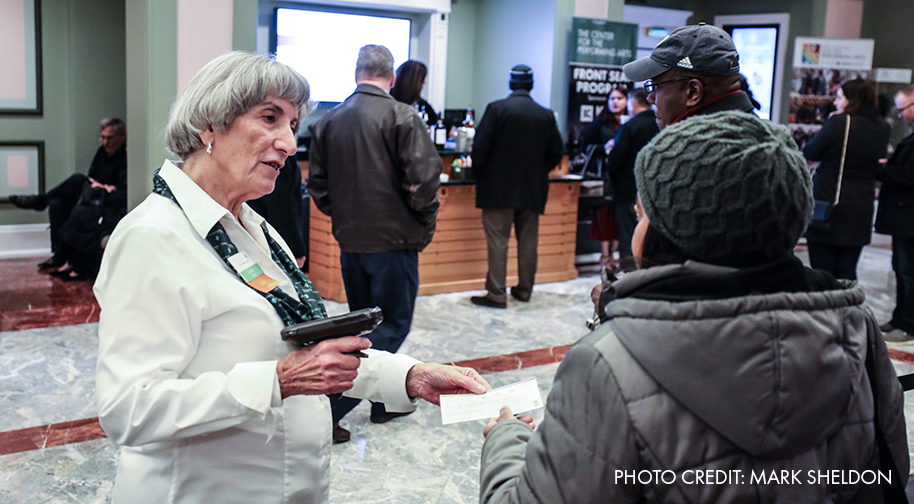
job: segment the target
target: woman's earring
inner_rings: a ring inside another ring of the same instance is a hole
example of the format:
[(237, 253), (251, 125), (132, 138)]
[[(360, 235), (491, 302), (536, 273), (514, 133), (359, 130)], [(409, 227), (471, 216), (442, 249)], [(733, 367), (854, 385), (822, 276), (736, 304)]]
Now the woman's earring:
[(206, 150), (207, 154), (211, 154), (212, 152), (212, 142), (209, 142)]

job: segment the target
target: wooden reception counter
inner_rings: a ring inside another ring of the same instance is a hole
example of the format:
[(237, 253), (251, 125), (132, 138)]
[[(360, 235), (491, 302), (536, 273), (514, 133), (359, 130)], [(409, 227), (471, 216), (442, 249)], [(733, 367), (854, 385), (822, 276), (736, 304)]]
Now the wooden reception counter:
[[(447, 182), (438, 190), (441, 204), (438, 216), (436, 233), (432, 242), (419, 256), (419, 295), (484, 289), (487, 266), (487, 246), (481, 220), (481, 210), (475, 207), (475, 185), (467, 182)], [(545, 213), (540, 219), (538, 256), (537, 283), (561, 281), (577, 278), (577, 271), (574, 264), (577, 212), (580, 182), (576, 180), (552, 179)], [(330, 218), (318, 211), (312, 201), (310, 216), (309, 277), (321, 295), (326, 299), (344, 302), (346, 298), (340, 270), (340, 250), (331, 230)], [(517, 283), (516, 254), (516, 243), (512, 233), (509, 249), (507, 286)]]

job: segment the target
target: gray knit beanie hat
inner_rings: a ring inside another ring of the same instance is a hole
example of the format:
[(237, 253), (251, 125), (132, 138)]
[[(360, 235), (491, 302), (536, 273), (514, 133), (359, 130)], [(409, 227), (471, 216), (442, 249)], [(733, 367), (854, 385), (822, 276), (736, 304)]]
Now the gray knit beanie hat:
[(635, 175), (643, 206), (652, 227), (675, 243), (689, 258), (707, 263), (731, 266), (749, 266), (780, 258), (790, 253), (805, 230), (813, 208), (812, 185), (806, 162), (787, 129), (743, 112), (729, 111), (694, 117), (664, 129), (637, 156)]

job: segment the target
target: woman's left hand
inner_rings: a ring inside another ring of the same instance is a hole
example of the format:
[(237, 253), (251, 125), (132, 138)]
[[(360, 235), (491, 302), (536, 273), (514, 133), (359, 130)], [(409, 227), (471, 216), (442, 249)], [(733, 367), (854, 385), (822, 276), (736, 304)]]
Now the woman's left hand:
[(407, 373), (406, 386), (409, 397), (419, 397), (431, 403), (440, 405), (440, 394), (464, 394), (469, 393), (482, 394), (492, 388), (473, 368), (452, 366), (433, 363), (415, 364)]

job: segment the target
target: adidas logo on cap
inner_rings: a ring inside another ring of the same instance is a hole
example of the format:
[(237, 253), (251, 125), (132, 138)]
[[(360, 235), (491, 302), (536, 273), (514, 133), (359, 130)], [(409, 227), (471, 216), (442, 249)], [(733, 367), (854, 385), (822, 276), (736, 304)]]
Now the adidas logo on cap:
[(677, 63), (677, 66), (688, 69), (693, 69), (693, 66), (691, 62), (689, 57), (686, 57), (682, 59)]

